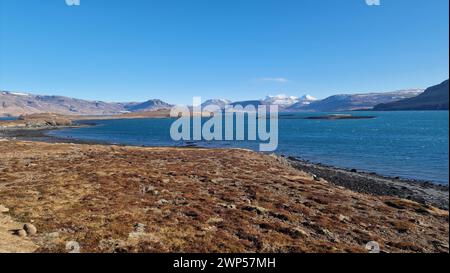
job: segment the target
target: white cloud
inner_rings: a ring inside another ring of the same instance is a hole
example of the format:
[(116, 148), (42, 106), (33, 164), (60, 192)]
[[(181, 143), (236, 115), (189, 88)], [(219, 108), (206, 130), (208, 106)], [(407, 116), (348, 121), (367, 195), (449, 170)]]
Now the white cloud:
[(272, 78), (273, 77), (270, 77), (266, 78), (260, 78), (259, 81), (270, 82), (285, 83), (289, 82), (289, 80), (285, 78), (280, 77), (276, 77)]

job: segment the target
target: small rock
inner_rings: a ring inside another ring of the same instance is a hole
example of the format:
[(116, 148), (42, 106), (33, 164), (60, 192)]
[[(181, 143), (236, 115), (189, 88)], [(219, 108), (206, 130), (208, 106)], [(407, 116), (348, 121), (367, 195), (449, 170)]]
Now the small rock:
[(165, 199), (162, 199), (156, 202), (158, 203), (156, 204), (160, 205), (164, 205), (169, 203), (170, 202)]
[(208, 232), (215, 232), (217, 231), (217, 227), (213, 226), (205, 226), (201, 228), (203, 231)]
[(269, 211), (268, 210), (268, 209), (262, 207), (256, 206), (246, 206), (242, 208), (244, 209), (242, 210), (250, 211), (254, 211), (258, 213), (256, 214), (263, 214)]
[(16, 235), (20, 237), (25, 237), (27, 236), (27, 232), (25, 230), (21, 229), (19, 230), (17, 230), (13, 233)]
[(319, 177), (316, 175), (311, 176), (313, 177), (314, 181), (321, 181), (320, 177)]
[(147, 208), (143, 211), (148, 212), (149, 212), (149, 211), (155, 214), (159, 214), (158, 215), (162, 214), (162, 210), (157, 208)]
[(210, 183), (219, 184), (221, 183), (224, 182), (224, 179), (218, 178), (213, 179), (209, 180), (212, 182)]
[(59, 232), (53, 232), (46, 234), (46, 237), (49, 239), (55, 239), (59, 238), (60, 235)]
[(148, 186), (142, 186), (142, 193), (150, 193), (154, 191), (155, 189), (155, 187), (150, 185)]
[(418, 219), (417, 224), (423, 227), (430, 227), (430, 226), (427, 222), (419, 220)]
[(199, 216), (199, 215), (196, 211), (192, 210), (188, 210), (190, 211), (186, 211), (185, 214), (185, 215), (189, 217), (193, 217), (195, 218)]
[(218, 224), (223, 222), (225, 220), (222, 218), (217, 217), (213, 217), (211, 218), (206, 222), (209, 224)]
[(74, 241), (70, 241), (66, 243), (66, 249), (68, 252), (69, 253), (76, 253), (74, 254), (80, 253), (80, 250), (81, 248), (78, 242)]
[(218, 204), (222, 207), (229, 209), (235, 209), (238, 207), (234, 204), (222, 203)]
[(322, 228), (319, 230), (320, 234), (324, 235), (328, 237), (332, 237), (333, 235), (333, 233), (327, 229), (326, 228)]
[(2, 205), (0, 205), (0, 213), (5, 213), (9, 212), (9, 209), (5, 207)]
[(337, 243), (341, 242), (337, 239), (336, 235), (327, 229), (326, 228), (322, 228), (320, 231), (320, 233), (324, 235), (333, 242)]
[(338, 217), (341, 222), (350, 221), (350, 217), (342, 215), (341, 213), (339, 216), (340, 217)]
[(73, 234), (75, 233), (75, 230), (71, 228), (62, 228), (58, 231), (66, 233)]
[(35, 235), (37, 232), (37, 228), (32, 224), (25, 224), (23, 228), (29, 236), (30, 235)]
[(134, 232), (140, 233), (144, 233), (146, 228), (146, 225), (141, 223), (138, 223), (134, 225)]
[(439, 241), (435, 242), (435, 245), (443, 248), (447, 250), (449, 249), (449, 243), (447, 242), (446, 242)]
[(305, 231), (303, 229), (297, 228), (295, 228), (293, 229), (295, 233), (303, 237), (309, 237), (309, 234)]

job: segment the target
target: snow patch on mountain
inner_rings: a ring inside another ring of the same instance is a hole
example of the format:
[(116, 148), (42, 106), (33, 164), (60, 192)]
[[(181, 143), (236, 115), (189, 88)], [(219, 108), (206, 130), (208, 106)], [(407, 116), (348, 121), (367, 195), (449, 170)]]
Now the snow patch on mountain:
[(292, 105), (298, 102), (299, 102), (299, 98), (294, 96), (289, 96), (282, 94), (274, 96), (268, 96), (264, 99), (264, 103), (269, 105), (273, 105), (286, 106)]
[(221, 108), (222, 110), (226, 106), (232, 103), (230, 100), (224, 99), (208, 99), (210, 100), (206, 100), (203, 104), (202, 102), (202, 107), (205, 107), (211, 105), (217, 106)]

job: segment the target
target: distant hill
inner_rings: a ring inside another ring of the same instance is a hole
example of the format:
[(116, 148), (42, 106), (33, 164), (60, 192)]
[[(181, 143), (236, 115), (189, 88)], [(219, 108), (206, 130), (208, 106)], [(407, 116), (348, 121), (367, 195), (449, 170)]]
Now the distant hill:
[(157, 99), (152, 99), (154, 100), (149, 100), (145, 102), (141, 103), (133, 103), (125, 104), (124, 107), (125, 110), (131, 112), (136, 112), (153, 111), (165, 109), (169, 109), (173, 106), (161, 100)]
[(294, 112), (298, 111), (321, 112), (336, 112), (343, 111), (364, 110), (368, 110), (381, 103), (387, 103), (397, 101), (402, 99), (409, 98), (416, 96), (423, 92), (423, 89), (412, 89), (410, 90), (403, 90), (391, 92), (381, 93), (355, 94), (349, 94), (335, 95), (322, 100), (310, 102), (309, 104), (297, 103), (287, 108), (286, 111), (290, 111)]
[(223, 109), (232, 102), (226, 99), (211, 99), (206, 101), (205, 102), (201, 104), (202, 108), (213, 105), (213, 106), (217, 106)]
[(447, 80), (442, 83), (438, 85), (431, 87), (427, 89), (421, 94), (415, 97), (407, 99), (397, 101), (392, 103), (380, 104), (374, 107), (374, 110), (381, 111), (391, 111), (414, 110), (449, 110), (449, 80)]
[(0, 91), (0, 116), (17, 116), (25, 114), (52, 113), (66, 115), (111, 115), (132, 112), (152, 111), (170, 108), (172, 106), (159, 100), (152, 100), (142, 103), (111, 103), (99, 101), (90, 101), (66, 97), (60, 96), (45, 96), (14, 92)]

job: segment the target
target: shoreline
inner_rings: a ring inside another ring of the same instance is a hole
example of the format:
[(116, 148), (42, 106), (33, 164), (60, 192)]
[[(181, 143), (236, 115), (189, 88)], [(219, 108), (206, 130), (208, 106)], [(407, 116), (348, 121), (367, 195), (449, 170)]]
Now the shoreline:
[[(426, 205), (430, 205), (449, 211), (449, 186), (428, 181), (389, 177), (377, 173), (360, 171), (353, 169), (349, 169), (312, 162), (295, 157), (280, 155), (276, 156), (285, 159), (293, 167), (299, 170), (310, 174), (318, 180), (323, 179), (332, 184), (349, 189), (355, 192), (379, 196), (388, 196), (411, 200)], [(77, 128), (85, 126), (95, 126), (95, 123), (88, 124), (86, 120), (77, 123), (73, 126), (60, 126), (44, 128), (16, 128), (0, 129), (0, 138), (23, 141), (33, 141), (51, 143), (68, 143), (90, 145), (97, 145), (132, 146), (99, 141), (87, 141), (76, 139), (62, 138), (46, 135), (47, 132), (55, 130), (71, 128)], [(188, 145), (184, 147), (169, 147), (172, 148), (204, 148), (196, 146)], [(136, 145), (133, 147), (141, 147), (152, 148), (153, 146), (140, 146)], [(157, 148), (165, 148), (163, 147), (155, 146)]]
[(319, 163), (314, 163), (296, 158), (288, 157), (287, 160), (296, 168), (302, 171), (313, 174), (319, 179), (321, 178), (335, 185), (349, 189), (355, 192), (379, 196), (389, 196), (396, 197), (413, 201), (426, 205), (431, 205), (445, 210), (449, 210), (449, 186), (433, 182), (400, 178), (395, 178), (382, 175), (377, 173), (360, 171), (353, 169), (340, 168)]

